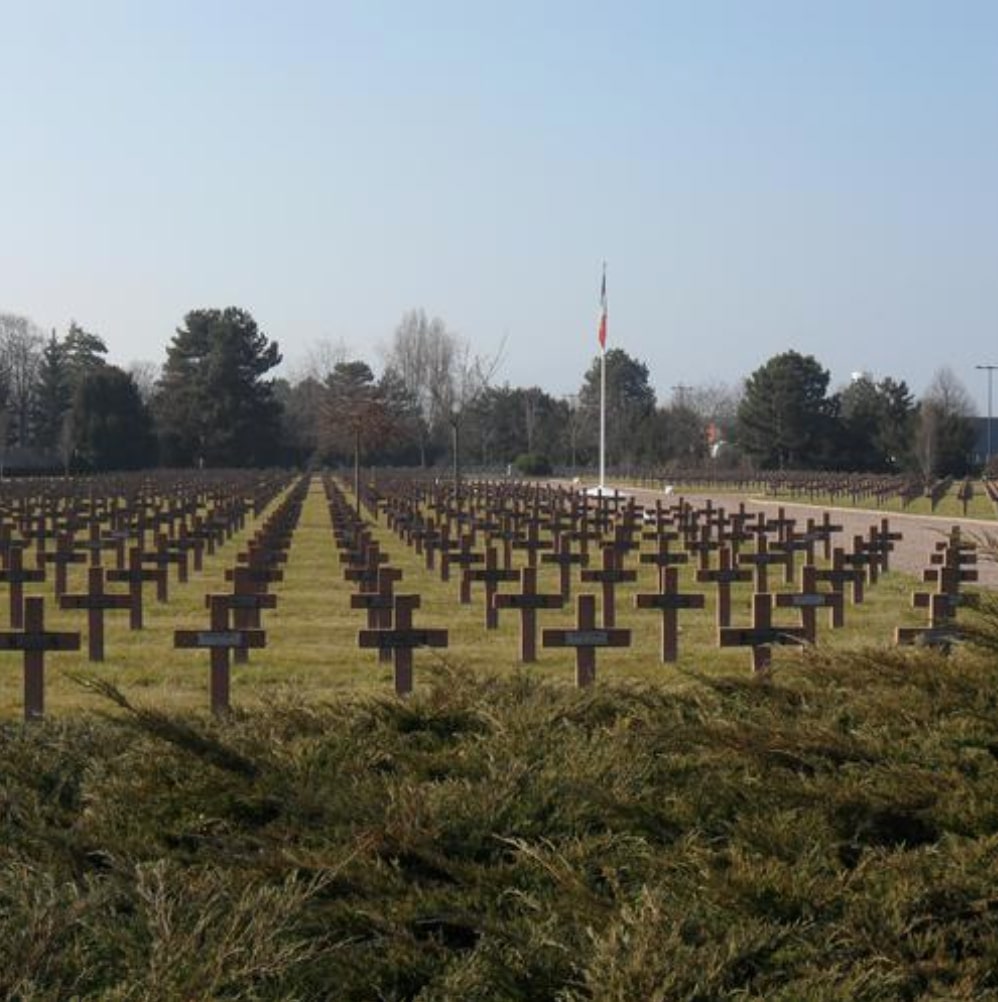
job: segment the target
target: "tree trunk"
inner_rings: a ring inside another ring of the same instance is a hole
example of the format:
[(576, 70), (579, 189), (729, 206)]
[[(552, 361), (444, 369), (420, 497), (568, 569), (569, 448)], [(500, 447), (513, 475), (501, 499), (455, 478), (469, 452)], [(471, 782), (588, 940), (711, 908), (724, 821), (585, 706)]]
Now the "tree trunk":
[(453, 464), (453, 477), (455, 493), (459, 491), (460, 475), (459, 448), (459, 422), (455, 417), (452, 421), (452, 442)]
[(354, 488), (356, 503), (356, 511), (359, 519), (361, 510), (360, 483), (360, 434), (359, 429), (355, 429), (355, 433), (354, 476)]

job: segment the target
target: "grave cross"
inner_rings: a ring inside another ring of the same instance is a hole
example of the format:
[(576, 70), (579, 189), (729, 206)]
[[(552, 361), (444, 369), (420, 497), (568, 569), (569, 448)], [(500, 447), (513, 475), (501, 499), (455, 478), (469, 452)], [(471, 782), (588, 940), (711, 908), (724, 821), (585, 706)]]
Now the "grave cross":
[(686, 564), (689, 558), (687, 552), (672, 552), (669, 548), (669, 540), (667, 536), (661, 534), (658, 538), (657, 552), (653, 553), (641, 553), (638, 561), (643, 564), (652, 564), (658, 568), (658, 586), (660, 591), (664, 590), (665, 585), (666, 571), (671, 565)]
[[(367, 621), (368, 629), (387, 629), (391, 627), (394, 604), (394, 583), (402, 579), (403, 573), (399, 568), (381, 567), (377, 573), (375, 588), (350, 595), (351, 609), (367, 609)], [(392, 652), (390, 648), (384, 647), (379, 649), (379, 661), (386, 662), (392, 660)]]
[(71, 632), (51, 632), (44, 629), (44, 600), (40, 597), (29, 597), (24, 602), (23, 631), (0, 631), (0, 651), (19, 651), (23, 653), (24, 718), (29, 721), (40, 719), (44, 714), (44, 656), (46, 651), (78, 651), (80, 647), (80, 634)]
[(60, 608), (66, 609), (88, 610), (88, 657), (91, 662), (102, 662), (104, 658), (104, 615), (107, 610), (131, 609), (132, 599), (128, 594), (112, 594), (104, 592), (104, 569), (99, 565), (88, 568), (88, 592), (60, 595)]
[(664, 567), (662, 571), (661, 592), (654, 594), (639, 594), (635, 596), (636, 607), (640, 609), (659, 609), (662, 615), (661, 642), (661, 660), (666, 663), (678, 661), (678, 610), (683, 609), (702, 609), (705, 605), (705, 596), (699, 593), (680, 593), (678, 586), (678, 570), (674, 567)]
[(23, 564), (23, 550), (19, 547), (12, 547), (4, 556), (4, 569), (0, 571), (0, 580), (9, 584), (9, 596), (10, 624), (13, 629), (21, 628), (24, 624), (24, 584), (45, 581), (45, 569), (24, 569)]
[(812, 525), (809, 523), (808, 531), (819, 534), (823, 542), (823, 554), (825, 561), (832, 560), (833, 544), (834, 535), (843, 531), (843, 526), (840, 524), (832, 524), (830, 513), (827, 510), (822, 513), (822, 518), (821, 523)]
[[(253, 568), (241, 564), (233, 569), (231, 580), (233, 585), (233, 593), (221, 595), (227, 607), (232, 613), (232, 623), (236, 630), (252, 630), (261, 628), (261, 610), (266, 609), (274, 609), (277, 605), (277, 597), (267, 592), (268, 582), (260, 581), (253, 573)], [(233, 651), (233, 658), (236, 663), (245, 663), (249, 660), (248, 647), (236, 647)], [(211, 597), (206, 597), (206, 605), (210, 606)]]
[(574, 630), (554, 629), (543, 629), (542, 634), (542, 646), (557, 648), (574, 648), (576, 652), (576, 683), (580, 688), (593, 684), (596, 676), (596, 649), (603, 647), (630, 647), (632, 631), (625, 629), (597, 628), (594, 595), (585, 594), (577, 597), (577, 626)]
[(933, 570), (937, 586), (936, 592), (915, 592), (912, 596), (912, 605), (917, 608), (928, 608), (932, 606), (935, 593), (945, 595), (945, 603), (952, 615), (956, 615), (956, 610), (960, 607), (978, 608), (980, 601), (980, 596), (975, 593), (969, 593), (960, 591), (961, 579), (961, 572), (959, 568), (954, 566), (944, 566)]
[(358, 631), (358, 644), (363, 649), (388, 649), (394, 653), (395, 692), (400, 696), (411, 693), (413, 686), (413, 649), (419, 647), (447, 648), (448, 644), (448, 631), (444, 629), (415, 629), (412, 624), (412, 613), (420, 604), (420, 595), (396, 595), (394, 609), (394, 628), (364, 630)]
[(497, 594), (494, 599), (497, 609), (507, 608), (520, 610), (520, 660), (524, 663), (532, 663), (536, 661), (536, 635), (537, 609), (563, 608), (565, 600), (561, 594), (541, 594), (537, 592), (537, 568), (527, 566), (520, 570), (522, 592), (518, 594)]
[(617, 584), (636, 581), (637, 571), (622, 568), (620, 555), (612, 543), (603, 547), (602, 557), (603, 565), (601, 570), (582, 569), (581, 578), (584, 583), (601, 583), (603, 602), (603, 625), (607, 628), (613, 628), (615, 624), (615, 588)]
[(558, 552), (554, 553), (546, 553), (541, 556), (542, 563), (556, 564), (559, 569), (559, 579), (560, 593), (566, 601), (570, 598), (571, 590), (571, 570), (573, 565), (584, 567), (588, 565), (588, 553), (580, 552), (573, 552), (571, 547), (572, 541), (568, 533), (563, 533), (559, 540)]
[(931, 595), (929, 605), (929, 623), (927, 627), (897, 627), (895, 631), (895, 644), (900, 645), (917, 645), (948, 648), (959, 636), (952, 608), (945, 593), (939, 592)]
[(474, 533), (462, 534), (459, 549), (455, 552), (446, 552), (442, 554), (441, 563), (441, 571), (445, 565), (455, 564), (462, 568), (462, 573), (459, 588), (459, 604), (471, 604), (471, 579), (466, 572), (471, 569), (471, 565), (481, 563), (483, 559), (483, 553), (471, 551), (475, 541)]
[(728, 627), (719, 629), (719, 647), (748, 646), (752, 648), (752, 666), (754, 671), (760, 671), (769, 667), (772, 661), (772, 645), (800, 644), (806, 640), (804, 627), (774, 627), (772, 623), (772, 596), (768, 593), (756, 593), (753, 597), (753, 622), (750, 628)]
[(868, 552), (865, 539), (861, 533), (853, 536), (853, 547), (852, 552), (846, 553), (843, 558), (846, 565), (858, 570), (863, 574), (865, 580), (872, 586), (877, 583), (878, 577), (879, 555)]
[(211, 595), (209, 599), (210, 623), (208, 630), (175, 630), (174, 635), (174, 647), (180, 649), (208, 649), (210, 653), (210, 695), (212, 712), (217, 715), (227, 712), (230, 706), (230, 672), (229, 651), (246, 647), (259, 648), (265, 647), (265, 633), (261, 630), (239, 630), (230, 628), (228, 600), (232, 597), (225, 595)]
[(140, 631), (143, 627), (143, 584), (147, 582), (155, 582), (157, 586), (166, 573), (165, 567), (158, 567), (154, 569), (143, 568), (143, 553), (139, 547), (130, 547), (128, 557), (128, 568), (123, 570), (115, 569), (107, 571), (106, 580), (110, 582), (128, 582), (131, 602), (130, 613), (130, 629)]
[(469, 568), (464, 571), (462, 586), (466, 580), (469, 593), (471, 582), (476, 581), (484, 582), (485, 588), (485, 628), (489, 630), (498, 628), (498, 607), (493, 601), (496, 595), (500, 583), (520, 580), (520, 572), (512, 569), (499, 569), (498, 564), (498, 554), (495, 547), (489, 546), (486, 550), (486, 565), (484, 569), (475, 569)]
[(716, 620), (718, 628), (730, 626), (731, 616), (731, 587), (733, 583), (751, 581), (752, 571), (735, 568), (732, 563), (733, 558), (732, 549), (726, 546), (719, 551), (719, 568), (715, 569), (698, 570), (696, 574), (697, 583), (715, 583), (717, 590)]
[(805, 639), (812, 645), (816, 643), (817, 623), (817, 608), (826, 608), (830, 609), (831, 623), (833, 627), (842, 620), (843, 594), (839, 592), (818, 592), (817, 587), (817, 569), (812, 565), (806, 565), (801, 568), (801, 587), (798, 593), (780, 593), (776, 595), (776, 607), (781, 608), (795, 608), (800, 611), (801, 625), (805, 632)]
[(762, 594), (768, 593), (768, 568), (770, 564), (779, 563), (786, 564), (788, 558), (786, 553), (769, 550), (767, 537), (763, 534), (759, 534), (757, 538), (756, 549), (754, 553), (747, 554), (741, 553), (738, 557), (738, 564), (753, 565), (755, 569), (755, 592)]
[(541, 540), (539, 536), (539, 529), (542, 522), (541, 518), (536, 514), (525, 520), (527, 527), (527, 537), (514, 540), (512, 545), (515, 550), (526, 550), (528, 554), (528, 566), (536, 567), (538, 560), (538, 553), (543, 550), (549, 550), (553, 548), (553, 542), (549, 540)]
[(87, 562), (85, 554), (75, 551), (73, 547), (72, 537), (62, 534), (58, 536), (55, 552), (43, 552), (42, 557), (43, 563), (55, 565), (55, 569), (53, 586), (54, 596), (58, 599), (67, 591), (68, 568), (70, 564)]
[[(861, 604), (864, 597), (864, 587), (865, 575), (860, 567), (847, 567), (847, 555), (842, 547), (834, 547), (832, 557), (832, 567), (828, 569), (820, 569), (816, 571), (815, 577), (816, 581), (824, 581), (830, 583), (834, 591), (844, 593), (845, 584), (852, 583), (852, 604)], [(844, 612), (838, 610), (833, 607), (833, 627), (841, 627), (844, 623)]]

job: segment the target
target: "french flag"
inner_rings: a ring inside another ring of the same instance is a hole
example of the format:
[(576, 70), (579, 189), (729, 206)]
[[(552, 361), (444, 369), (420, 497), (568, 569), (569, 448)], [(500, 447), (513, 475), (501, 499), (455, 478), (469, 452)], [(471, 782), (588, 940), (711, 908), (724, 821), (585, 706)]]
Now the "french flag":
[(606, 283), (606, 266), (604, 261), (601, 287), (600, 300), (600, 310), (598, 330), (598, 338), (601, 350), (605, 352), (607, 329), (607, 306)]

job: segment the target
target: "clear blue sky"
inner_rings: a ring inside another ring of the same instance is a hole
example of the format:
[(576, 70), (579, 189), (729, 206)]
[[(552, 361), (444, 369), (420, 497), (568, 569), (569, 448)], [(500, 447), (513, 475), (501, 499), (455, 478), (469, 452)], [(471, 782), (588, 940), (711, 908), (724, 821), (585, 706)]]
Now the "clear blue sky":
[(662, 399), (676, 383), (736, 382), (778, 351), (813, 353), (841, 384), (854, 369), (903, 378), (919, 393), (940, 365), (950, 365), (984, 410), (987, 382), (973, 364), (998, 361), (998, 3), (916, 0), (697, 2), (286, 2), (0, 0), (0, 308), (64, 330), (71, 317), (105, 337), (116, 361), (163, 360), (165, 345), (187, 309), (235, 304), (250, 310), (292, 363), (320, 339), (344, 340), (372, 362), (405, 309), (423, 306), (487, 355), (508, 337), (500, 381), (572, 392), (594, 354), (600, 262), (609, 261), (610, 343), (647, 362)]

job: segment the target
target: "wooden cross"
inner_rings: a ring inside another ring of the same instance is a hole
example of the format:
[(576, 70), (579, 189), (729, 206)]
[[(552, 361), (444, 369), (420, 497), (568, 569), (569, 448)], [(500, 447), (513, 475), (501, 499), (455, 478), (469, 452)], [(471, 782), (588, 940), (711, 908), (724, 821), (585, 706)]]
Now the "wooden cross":
[(173, 545), (178, 548), (193, 554), (193, 569), (195, 573), (199, 573), (203, 570), (204, 540), (194, 536), (185, 522), (180, 525), (177, 537)]
[(284, 575), (282, 570), (270, 568), (263, 565), (255, 565), (251, 565), (234, 568), (230, 568), (225, 571), (224, 578), (227, 582), (235, 581), (237, 572), (241, 575), (245, 575), (246, 579), (259, 585), (263, 585), (282, 582)]
[(748, 554), (738, 554), (738, 564), (753, 565), (755, 569), (755, 592), (762, 594), (768, 593), (768, 565), (776, 563), (787, 563), (787, 554), (769, 550), (767, 537), (763, 533), (757, 536), (756, 552)]
[(57, 544), (55, 552), (45, 552), (42, 557), (44, 563), (55, 565), (53, 588), (55, 599), (60, 598), (67, 590), (68, 568), (70, 564), (87, 562), (85, 554), (74, 551), (71, 537), (61, 533), (57, 539)]
[(662, 503), (660, 499), (655, 502), (654, 514), (646, 510), (645, 515), (645, 527), (642, 532), (642, 539), (657, 541), (661, 539), (674, 540), (679, 539), (679, 533), (671, 527), (673, 523), (673, 517), (662, 508)]
[[(782, 539), (772, 545), (772, 550), (783, 553), (785, 557), (784, 574), (784, 584), (792, 584), (796, 574), (796, 553), (802, 551), (806, 554), (813, 553), (814, 541), (803, 534), (796, 533), (791, 526)], [(807, 564), (813, 563), (813, 559), (805, 558)]]
[(822, 513), (822, 523), (809, 527), (809, 531), (819, 533), (822, 538), (824, 549), (823, 556), (826, 561), (832, 560), (833, 540), (834, 536), (843, 531), (843, 525), (832, 523), (830, 514), (827, 510)]
[(933, 566), (925, 571), (922, 579), (926, 581), (940, 581), (942, 571), (949, 569), (954, 572), (957, 581), (976, 581), (978, 577), (977, 572), (971, 565), (976, 565), (978, 560), (975, 543), (961, 540), (959, 526), (954, 526), (947, 540), (936, 544), (936, 551), (930, 555), (930, 561)]
[(812, 565), (805, 565), (801, 570), (801, 582), (800, 591), (795, 593), (780, 593), (776, 595), (776, 607), (781, 608), (795, 608), (800, 611), (801, 625), (805, 632), (805, 639), (812, 645), (816, 643), (817, 625), (817, 609), (822, 608), (829, 608), (831, 617), (831, 626), (841, 624), (843, 616), (843, 592), (820, 592), (817, 588), (817, 569)]
[(158, 587), (160, 580), (166, 576), (166, 568), (147, 569), (143, 567), (143, 553), (139, 547), (130, 547), (128, 557), (128, 568), (123, 570), (115, 569), (107, 571), (106, 580), (110, 582), (128, 582), (131, 602), (130, 611), (130, 629), (140, 631), (143, 627), (143, 584), (147, 582), (155, 582)]
[(561, 596), (567, 601), (571, 594), (571, 570), (573, 565), (584, 567), (588, 565), (588, 553), (572, 551), (572, 540), (567, 533), (560, 536), (557, 553), (546, 553), (541, 556), (542, 563), (556, 564), (559, 569), (559, 583)]
[(467, 579), (469, 592), (472, 581), (483, 581), (485, 585), (485, 626), (486, 630), (497, 629), (499, 624), (498, 611), (499, 607), (493, 601), (496, 596), (499, 583), (520, 581), (520, 572), (512, 569), (499, 569), (498, 564), (498, 554), (496, 548), (489, 546), (486, 550), (486, 565), (484, 569), (475, 569), (469, 568), (464, 571), (462, 585)]
[(652, 564), (658, 568), (658, 586), (660, 591), (664, 591), (665, 585), (666, 571), (670, 566), (687, 563), (689, 558), (686, 552), (671, 552), (669, 548), (669, 540), (666, 535), (657, 536), (657, 549), (655, 553), (644, 553), (639, 555), (639, 562), (643, 564)]
[(947, 648), (959, 637), (952, 608), (945, 593), (940, 592), (931, 595), (929, 605), (929, 623), (927, 627), (896, 627), (895, 632), (895, 644), (900, 645), (916, 644), (920, 645)]
[(459, 589), (459, 604), (471, 604), (471, 580), (466, 571), (471, 569), (471, 565), (483, 562), (483, 553), (471, 551), (475, 541), (474, 534), (464, 534), (457, 552), (443, 552), (441, 560), (441, 569), (446, 564), (456, 564), (463, 569)]
[[(844, 593), (844, 588), (847, 583), (852, 583), (852, 604), (861, 604), (864, 598), (864, 587), (865, 575), (860, 567), (847, 567), (847, 556), (843, 548), (837, 546), (833, 551), (831, 569), (817, 569), (814, 580), (829, 582), (834, 591)], [(844, 614), (833, 609), (833, 627), (841, 627), (844, 623)]]
[(653, 594), (639, 594), (635, 596), (636, 607), (640, 609), (659, 609), (662, 615), (661, 642), (661, 660), (666, 663), (678, 661), (678, 610), (683, 609), (702, 609), (705, 605), (705, 596), (699, 593), (680, 593), (678, 586), (678, 570), (674, 567), (663, 567), (662, 572), (661, 592)]
[(444, 525), (441, 530), (440, 537), (436, 547), (440, 555), (440, 562), (439, 566), (440, 578), (441, 582), (446, 582), (450, 580), (450, 562), (452, 551), (456, 550), (461, 546), (460, 541), (456, 541), (451, 539), (448, 525)]
[(733, 566), (733, 554), (731, 548), (724, 546), (719, 552), (719, 569), (701, 569), (696, 572), (697, 583), (715, 583), (717, 590), (716, 621), (718, 628), (731, 626), (731, 587), (733, 583), (750, 581), (753, 573), (748, 570), (741, 570)]
[(44, 655), (46, 651), (78, 651), (80, 647), (80, 633), (46, 631), (44, 625), (44, 600), (40, 597), (28, 597), (23, 604), (23, 630), (0, 632), (0, 651), (19, 651), (23, 653), (24, 718), (29, 721), (41, 719), (44, 714)]
[(88, 592), (73, 594), (64, 594), (60, 596), (60, 608), (67, 609), (88, 610), (88, 657), (91, 662), (104, 662), (104, 615), (107, 610), (131, 609), (132, 599), (128, 594), (112, 594), (104, 592), (104, 569), (98, 565), (88, 568)]
[(159, 603), (166, 603), (169, 599), (168, 593), (169, 587), (168, 568), (170, 563), (174, 562), (173, 555), (161, 549), (150, 551), (139, 549), (141, 565), (150, 565), (158, 571), (158, 576), (152, 579), (155, 583), (156, 589), (156, 598)]
[(521, 594), (497, 594), (494, 599), (496, 608), (520, 609), (520, 660), (524, 663), (532, 663), (536, 661), (536, 632), (537, 610), (563, 608), (565, 600), (562, 594), (538, 594), (537, 589), (537, 568), (528, 566), (521, 569)]
[(870, 556), (869, 567), (869, 575), (871, 584), (875, 584), (878, 579), (879, 574), (887, 571), (889, 567), (889, 553), (893, 548), (893, 543), (888, 536), (882, 536), (876, 526), (871, 526), (868, 531), (866, 539), (863, 544), (863, 551)]
[(636, 581), (637, 571), (622, 568), (620, 555), (613, 544), (603, 547), (602, 558), (603, 565), (601, 570), (582, 570), (581, 575), (582, 581), (589, 583), (598, 582), (602, 585), (603, 609), (603, 626), (611, 630), (615, 625), (615, 588), (617, 584)]
[(444, 629), (414, 629), (412, 623), (412, 613), (420, 604), (420, 595), (396, 595), (394, 609), (394, 628), (362, 630), (358, 632), (358, 644), (363, 649), (389, 649), (394, 655), (395, 692), (401, 696), (411, 693), (413, 686), (413, 649), (419, 647), (447, 648), (448, 644), (448, 631)]
[[(391, 627), (394, 604), (394, 583), (402, 579), (403, 573), (399, 568), (381, 567), (377, 573), (375, 589), (368, 589), (350, 596), (351, 608), (367, 610), (367, 621), (368, 629), (387, 629)], [(392, 652), (390, 648), (384, 647), (379, 649), (379, 661), (386, 662), (392, 660)]]
[(111, 539), (101, 534), (101, 524), (99, 520), (95, 519), (88, 523), (88, 535), (86, 539), (74, 539), (72, 546), (76, 549), (89, 555), (90, 566), (98, 566), (102, 564), (103, 551), (112, 549), (119, 553), (123, 547), (121, 540)]
[(527, 539), (518, 539), (513, 541), (512, 545), (514, 549), (528, 551), (528, 566), (536, 567), (538, 560), (538, 553), (542, 550), (549, 550), (553, 548), (553, 542), (549, 540), (540, 540), (539, 535), (539, 527), (541, 520), (535, 516), (527, 520)]
[(862, 534), (853, 535), (853, 551), (845, 554), (844, 559), (845, 564), (862, 572), (866, 580), (871, 586), (877, 584), (878, 576), (879, 555), (867, 551), (866, 542)]
[(0, 581), (8, 583), (9, 593), (10, 627), (18, 629), (24, 626), (24, 584), (45, 581), (45, 569), (24, 569), (23, 564), (23, 550), (19, 547), (12, 547), (5, 555), (5, 567), (0, 572)]
[(889, 554), (893, 549), (893, 543), (903, 539), (903, 533), (895, 531), (890, 531), (889, 518), (882, 518), (879, 530), (872, 526), (869, 534), (871, 542), (875, 539), (881, 547), (881, 568), (885, 573), (889, 571)]
[(435, 554), (440, 544), (446, 542), (445, 532), (437, 529), (433, 518), (427, 518), (425, 526), (422, 531), (421, 537), (424, 545), (425, 568), (431, 571), (436, 568)]
[(233, 596), (212, 594), (209, 598), (210, 621), (209, 630), (175, 630), (174, 635), (174, 647), (180, 649), (208, 649), (210, 653), (210, 695), (212, 712), (217, 715), (227, 712), (230, 706), (230, 650), (250, 647), (261, 648), (265, 646), (265, 633), (261, 630), (238, 630), (229, 627), (229, 599)]
[(363, 550), (361, 555), (357, 555), (355, 560), (352, 556), (349, 564), (343, 572), (344, 579), (359, 585), (362, 590), (370, 590), (377, 584), (379, 567), (389, 561), (389, 554), (381, 552), (378, 544), (374, 542)]
[(576, 652), (576, 684), (581, 688), (593, 684), (596, 676), (596, 649), (603, 647), (629, 647), (631, 642), (631, 631), (626, 629), (598, 628), (596, 624), (595, 598), (592, 594), (577, 596), (577, 626), (574, 630), (554, 629), (543, 629), (542, 634), (542, 646), (557, 648), (574, 648)]
[(807, 639), (803, 627), (774, 627), (772, 623), (772, 596), (767, 593), (756, 593), (753, 597), (753, 622), (750, 628), (728, 627), (719, 629), (719, 647), (748, 646), (752, 648), (752, 666), (754, 671), (760, 671), (769, 667), (772, 661), (772, 645), (801, 644)]
[[(274, 609), (277, 605), (277, 596), (267, 593), (268, 582), (260, 580), (254, 576), (252, 567), (241, 565), (233, 569), (231, 578), (233, 593), (221, 596), (225, 601), (227, 608), (231, 610), (233, 627), (238, 630), (252, 630), (261, 628), (261, 610), (266, 609)], [(234, 663), (246, 663), (249, 659), (248, 647), (237, 647), (233, 649)], [(206, 605), (210, 606), (211, 597), (206, 597)]]
[(158, 534), (155, 541), (157, 553), (162, 554), (167, 563), (174, 563), (177, 568), (177, 583), (187, 583), (189, 576), (189, 564), (187, 547), (179, 546), (165, 534)]
[(945, 566), (933, 570), (937, 586), (936, 592), (914, 592), (912, 598), (912, 605), (917, 608), (931, 608), (935, 594), (943, 594), (946, 598), (946, 604), (953, 616), (959, 607), (977, 608), (980, 603), (980, 596), (975, 593), (967, 593), (960, 590), (962, 572), (957, 566)]

